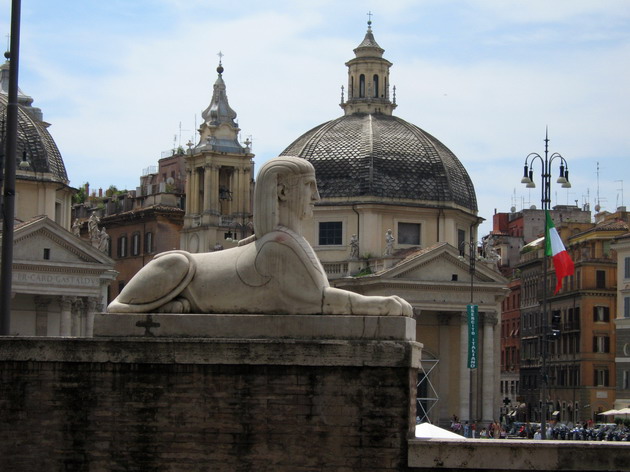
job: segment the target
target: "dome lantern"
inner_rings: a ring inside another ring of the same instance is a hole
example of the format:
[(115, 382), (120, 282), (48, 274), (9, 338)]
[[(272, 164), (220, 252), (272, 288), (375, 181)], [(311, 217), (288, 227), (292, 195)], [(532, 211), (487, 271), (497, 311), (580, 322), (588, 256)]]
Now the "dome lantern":
[(393, 64), (382, 57), (384, 49), (379, 46), (374, 37), (371, 26), (371, 21), (368, 21), (368, 27), (365, 37), (358, 47), (354, 49), (355, 57), (346, 63), (348, 70), (348, 100), (340, 105), (347, 116), (356, 113), (380, 113), (391, 116), (393, 110), (397, 106), (389, 99), (389, 69)]

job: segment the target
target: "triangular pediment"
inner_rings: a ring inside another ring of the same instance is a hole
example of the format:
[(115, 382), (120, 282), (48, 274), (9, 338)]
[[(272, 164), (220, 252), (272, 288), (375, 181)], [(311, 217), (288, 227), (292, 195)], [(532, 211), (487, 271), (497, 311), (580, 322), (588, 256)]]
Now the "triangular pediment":
[[(468, 257), (462, 257), (455, 248), (446, 243), (440, 243), (410, 255), (391, 268), (378, 275), (384, 278), (390, 279), (441, 283), (444, 282), (470, 282), (470, 266)], [(483, 261), (475, 261), (474, 283), (507, 283), (506, 279), (497, 271), (493, 269)]]
[(14, 230), (14, 240), (13, 257), (14, 263), (21, 263), (30, 264), (34, 263), (71, 265), (76, 264), (102, 264), (113, 267), (114, 261), (104, 253), (95, 248), (86, 241), (82, 240), (53, 221), (46, 217), (36, 217), (26, 222), (18, 224)]

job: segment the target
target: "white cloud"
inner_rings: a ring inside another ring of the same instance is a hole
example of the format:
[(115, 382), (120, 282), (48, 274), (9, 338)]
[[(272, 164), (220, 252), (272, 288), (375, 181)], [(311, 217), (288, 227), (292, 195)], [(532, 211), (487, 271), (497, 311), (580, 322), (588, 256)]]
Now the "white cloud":
[[(319, 1), (241, 2), (237, 5), (196, 0), (157, 0), (96, 6), (75, 0), (54, 3), (34, 1), (24, 12), (21, 88), (35, 98), (35, 105), (41, 107), (61, 150), (73, 185), (136, 187), (142, 169), (157, 162), (161, 152), (170, 148), (182, 122), (182, 143), (187, 142), (211, 98), (219, 50), (223, 51), (224, 77), (231, 106), (237, 111), (243, 137), (252, 135), (258, 163), (276, 155), (301, 134), (323, 122), (340, 116), (340, 86), (347, 83), (345, 63), (364, 36), (368, 10), (372, 9), (375, 37), (393, 63), (391, 82), (397, 86), (398, 107), (396, 114), (433, 134), (459, 156), (473, 178), (478, 195), (481, 216), (490, 221), (494, 206), (501, 211), (539, 199), (539, 192), (525, 193), (519, 183), (522, 163), (527, 152), (543, 152), (545, 126), (549, 126), (551, 148), (570, 159), (576, 199), (580, 199), (588, 187), (594, 199), (594, 161), (599, 160), (613, 175), (602, 177), (611, 206), (618, 198), (614, 177), (628, 175), (627, 155), (630, 143), (627, 131), (630, 92), (626, 84), (630, 69), (630, 1), (589, 1), (393, 0), (384, 9), (381, 3)], [(0, 0), (3, 10), (8, 11), (9, 0)]]

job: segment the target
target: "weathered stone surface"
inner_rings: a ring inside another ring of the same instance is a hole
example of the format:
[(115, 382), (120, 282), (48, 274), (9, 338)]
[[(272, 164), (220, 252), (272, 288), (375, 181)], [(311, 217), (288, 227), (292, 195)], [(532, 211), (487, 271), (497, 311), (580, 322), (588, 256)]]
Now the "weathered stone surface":
[(411, 433), (414, 415), (415, 381), (419, 344), (402, 341), (331, 340), (327, 341), (269, 340), (183, 340), (152, 338), (130, 339), (85, 339), (5, 338), (0, 341), (0, 470), (40, 471), (45, 470), (81, 470), (172, 471), (176, 470), (249, 471), (392, 471), (405, 469), (407, 436)]
[(94, 326), (94, 336), (101, 337), (121, 336), (186, 337), (198, 337), (253, 339), (346, 339), (415, 340), (416, 324), (414, 318), (404, 317), (370, 316), (299, 315), (225, 314), (124, 314), (104, 313), (95, 315)]
[(409, 441), (409, 471), (431, 471), (435, 470), (452, 471), (464, 470), (493, 472), (504, 471), (612, 471), (627, 471), (630, 467), (630, 443), (612, 442), (566, 441), (497, 440), (479, 439), (456, 440), (444, 439), (414, 439)]

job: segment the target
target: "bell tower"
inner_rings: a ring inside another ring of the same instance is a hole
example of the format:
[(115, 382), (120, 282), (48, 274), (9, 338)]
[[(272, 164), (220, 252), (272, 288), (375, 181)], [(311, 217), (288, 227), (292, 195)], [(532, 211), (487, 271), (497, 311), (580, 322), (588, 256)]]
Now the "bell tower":
[(345, 110), (345, 115), (356, 113), (381, 113), (390, 116), (396, 107), (395, 98), (395, 92), (393, 103), (390, 99), (389, 86), (389, 69), (393, 64), (382, 57), (384, 51), (375, 40), (372, 31), (371, 20), (368, 20), (368, 27), (365, 37), (358, 47), (354, 49), (355, 57), (347, 62), (348, 72), (348, 83), (347, 88), (348, 100), (344, 102), (343, 91), (340, 107)]
[(202, 113), (203, 122), (199, 128), (200, 140), (196, 146), (190, 143), (186, 158), (186, 210), (180, 243), (181, 248), (193, 253), (210, 251), (222, 247), (233, 247), (237, 242), (253, 233), (251, 220), (252, 212), (251, 192), (253, 185), (253, 156), (249, 139), (241, 145), (239, 138), (240, 129), (236, 121), (237, 114), (229, 105), (223, 78), (222, 53), (219, 53), (218, 77), (214, 84), (212, 99), (209, 105)]

